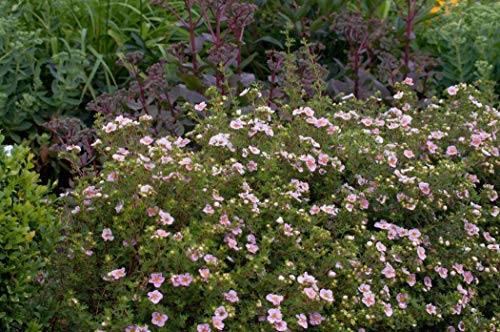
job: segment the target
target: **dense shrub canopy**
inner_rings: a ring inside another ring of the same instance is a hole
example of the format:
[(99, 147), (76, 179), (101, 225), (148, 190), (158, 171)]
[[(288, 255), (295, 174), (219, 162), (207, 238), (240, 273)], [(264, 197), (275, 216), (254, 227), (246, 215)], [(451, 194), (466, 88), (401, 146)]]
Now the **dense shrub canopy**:
[(39, 315), (43, 310), (43, 304), (32, 300), (45, 280), (45, 272), (46, 259), (51, 252), (56, 234), (57, 227), (55, 215), (48, 194), (50, 188), (38, 184), (38, 175), (32, 170), (33, 166), (32, 161), (33, 156), (27, 148), (19, 146), (1, 146), (4, 137), (0, 135), (0, 305), (0, 328), (5, 331), (34, 331), (41, 327), (45, 319)]
[[(200, 123), (188, 137), (153, 137), (148, 131), (149, 116), (133, 119), (121, 116), (108, 123), (101, 122), (100, 139), (93, 144), (108, 157), (100, 176), (82, 182), (68, 197), (68, 217), (63, 255), (58, 265), (62, 278), (53, 277), (52, 281), (64, 294), (67, 303), (56, 318), (61, 329), (120, 331), (271, 331), (294, 331), (307, 328), (317, 331), (359, 331), (451, 329), (489, 330), (497, 326), (499, 246), (493, 236), (498, 234), (498, 126), (499, 111), (485, 104), (478, 90), (464, 85), (449, 87), (445, 100), (434, 100), (426, 106), (418, 106), (409, 80), (399, 86), (392, 106), (386, 106), (373, 96), (366, 103), (350, 98), (336, 103), (318, 96), (303, 107), (274, 110), (257, 102), (249, 112), (226, 108), (223, 98), (216, 95), (209, 104), (197, 104), (190, 114)], [(78, 149), (70, 147), (70, 153), (78, 154)]]

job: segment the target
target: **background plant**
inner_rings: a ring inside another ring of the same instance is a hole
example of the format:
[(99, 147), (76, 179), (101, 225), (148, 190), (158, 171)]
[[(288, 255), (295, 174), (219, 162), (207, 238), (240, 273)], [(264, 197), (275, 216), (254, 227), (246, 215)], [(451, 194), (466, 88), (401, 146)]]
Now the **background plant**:
[(123, 56), (120, 63), (126, 69), (133, 80), (128, 88), (123, 89), (114, 94), (102, 95), (96, 102), (89, 104), (89, 109), (103, 114), (110, 119), (119, 114), (127, 115), (137, 118), (143, 115), (153, 116), (153, 132), (158, 133), (168, 132), (182, 135), (186, 129), (192, 128), (193, 124), (186, 116), (182, 106), (184, 102), (199, 103), (207, 98), (204, 94), (208, 87), (214, 86), (224, 95), (234, 95), (254, 82), (254, 75), (242, 71), (252, 58), (244, 59), (242, 55), (243, 37), (246, 26), (252, 22), (252, 16), (255, 6), (235, 1), (224, 1), (218, 2), (204, 1), (198, 2), (186, 1), (183, 8), (176, 8), (168, 1), (154, 1), (153, 4), (163, 7), (179, 20), (179, 24), (185, 31), (184, 40), (170, 45), (166, 50), (166, 57), (145, 70), (141, 69), (144, 53), (134, 52)]
[(68, 183), (67, 174), (59, 172), (65, 166), (50, 151), (50, 146), (60, 141), (57, 136), (51, 136), (59, 129), (47, 130), (45, 123), (53, 120), (52, 125), (67, 118), (79, 118), (84, 127), (93, 125), (93, 114), (84, 108), (87, 103), (105, 92), (112, 92), (129, 81), (128, 71), (116, 64), (117, 53), (141, 50), (146, 56), (146, 60), (154, 63), (161, 56), (165, 43), (177, 28), (169, 22), (169, 14), (143, 0), (109, 1), (52, 1), (10, 0), (1, 4), (4, 15), (0, 24), (0, 63), (1, 69), (0, 88), (1, 116), (0, 125), (9, 143), (24, 141), (31, 146), (37, 157), (35, 161), (37, 170), (41, 173), (44, 181), (57, 181)]
[[(449, 12), (445, 13), (434, 19), (419, 41), (421, 47), (440, 59), (443, 78), (440, 83), (442, 87), (455, 84), (459, 82), (472, 82), (476, 80), (498, 82), (500, 78), (500, 61), (497, 56), (500, 43), (497, 32), (499, 28), (499, 3), (492, 2), (488, 4), (476, 3), (451, 6)], [(497, 95), (499, 91), (497, 85), (496, 89)]]

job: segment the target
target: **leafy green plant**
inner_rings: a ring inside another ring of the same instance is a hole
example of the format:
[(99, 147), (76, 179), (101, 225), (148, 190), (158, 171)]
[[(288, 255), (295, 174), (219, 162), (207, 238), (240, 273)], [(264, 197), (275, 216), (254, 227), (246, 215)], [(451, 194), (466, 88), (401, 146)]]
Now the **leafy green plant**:
[(58, 235), (57, 222), (49, 194), (49, 187), (39, 185), (39, 177), (33, 170), (33, 155), (27, 148), (20, 146), (1, 146), (4, 137), (0, 135), (0, 206), (1, 211), (0, 216), (0, 327), (5, 331), (41, 331), (43, 326), (48, 323), (48, 318), (44, 315), (46, 307), (43, 302), (35, 301), (37, 294), (44, 285), (46, 276), (46, 265), (48, 257), (55, 248), (55, 240)]
[[(442, 87), (455, 84), (459, 82), (473, 82), (477, 80), (497, 82), (500, 80), (500, 61), (498, 54), (500, 47), (500, 38), (498, 34), (500, 27), (500, 5), (497, 1), (487, 4), (477, 3), (452, 6), (448, 13), (444, 13), (431, 21), (429, 26), (424, 32), (423, 36), (419, 39), (420, 47), (430, 52), (442, 62), (441, 68), (443, 73), (443, 78), (440, 83)], [(500, 91), (497, 84), (496, 93)]]
[(0, 75), (0, 127), (10, 139), (19, 143), (21, 139), (20, 133), (33, 131), (33, 126), (35, 121), (40, 123), (50, 116), (50, 111), (43, 107), (43, 99), (46, 92), (40, 79), (41, 69), (35, 58), (36, 49), (42, 42), (37, 31), (29, 32), (22, 29), (18, 20), (11, 16), (0, 17), (0, 66), (2, 75)]
[(8, 0), (0, 5), (2, 12), (6, 14), (0, 21), (0, 126), (9, 143), (25, 141), (37, 155), (35, 162), (37, 170), (44, 174), (43, 181), (54, 181), (60, 177), (60, 184), (67, 183), (68, 179), (58, 172), (64, 168), (64, 163), (54, 159), (54, 153), (49, 153), (50, 147), (58, 138), (52, 129), (47, 131), (46, 123), (76, 117), (89, 127), (93, 121), (93, 114), (84, 108), (87, 103), (103, 93), (112, 91), (128, 83), (128, 72), (116, 64), (117, 52), (141, 50), (154, 64), (164, 48), (164, 44), (178, 29), (169, 22), (168, 12), (148, 4), (146, 0), (104, 1), (68, 1)]

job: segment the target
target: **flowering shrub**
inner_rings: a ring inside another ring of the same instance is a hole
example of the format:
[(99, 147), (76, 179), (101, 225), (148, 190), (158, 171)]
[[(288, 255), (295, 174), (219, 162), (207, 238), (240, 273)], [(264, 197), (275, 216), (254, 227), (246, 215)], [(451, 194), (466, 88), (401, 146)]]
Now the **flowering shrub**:
[(223, 98), (215, 96), (209, 104), (198, 105), (190, 112), (199, 124), (188, 137), (152, 137), (148, 131), (149, 116), (133, 119), (121, 116), (108, 123), (100, 121), (100, 139), (93, 144), (108, 158), (99, 177), (82, 181), (69, 196), (64, 250), (57, 267), (60, 271), (59, 290), (66, 298), (66, 315), (54, 318), (59, 329), (114, 331), (294, 331), (308, 329), (313, 331), (458, 330), (493, 330), (497, 327), (499, 246), (494, 237), (498, 234), (498, 122), (499, 111), (487, 105), (477, 90), (465, 85), (449, 87), (447, 98), (420, 107), (411, 89), (412, 80), (398, 85), (393, 106), (387, 107), (374, 97), (364, 102), (349, 98), (338, 103), (319, 96), (297, 109), (284, 107), (278, 111), (258, 104), (249, 113), (225, 109)]

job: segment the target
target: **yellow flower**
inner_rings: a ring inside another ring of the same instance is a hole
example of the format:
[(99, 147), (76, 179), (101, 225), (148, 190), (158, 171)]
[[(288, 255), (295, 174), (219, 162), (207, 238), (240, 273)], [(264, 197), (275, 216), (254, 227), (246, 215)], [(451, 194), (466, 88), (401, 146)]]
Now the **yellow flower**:
[(456, 5), (458, 2), (458, 0), (437, 0), (437, 5), (431, 8), (430, 13), (433, 14), (434, 14), (440, 11), (443, 7), (445, 8), (445, 12), (448, 13), (450, 11), (449, 6), (446, 5), (448, 4), (452, 4)]

